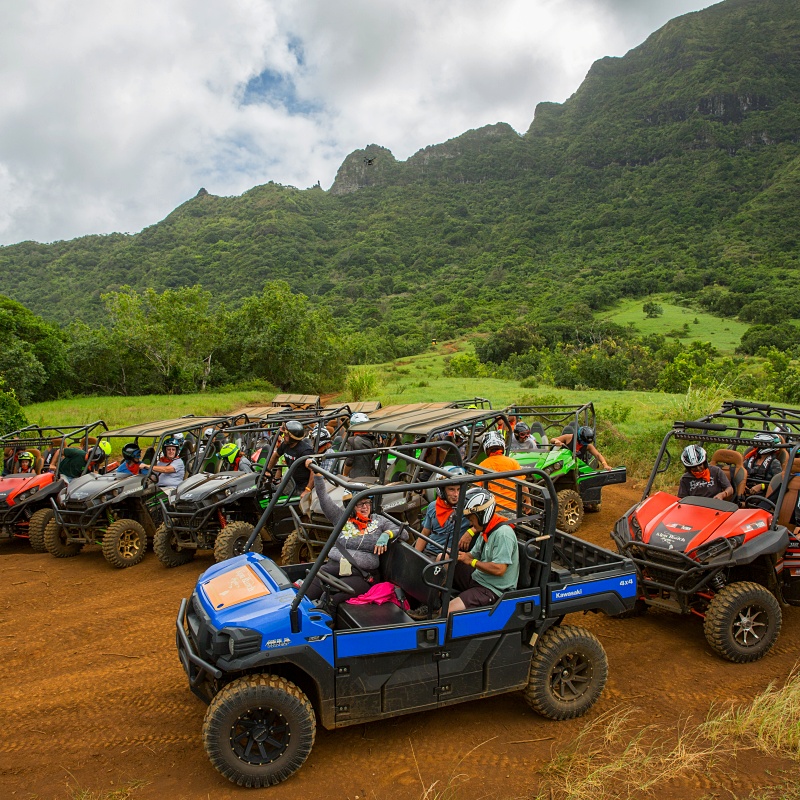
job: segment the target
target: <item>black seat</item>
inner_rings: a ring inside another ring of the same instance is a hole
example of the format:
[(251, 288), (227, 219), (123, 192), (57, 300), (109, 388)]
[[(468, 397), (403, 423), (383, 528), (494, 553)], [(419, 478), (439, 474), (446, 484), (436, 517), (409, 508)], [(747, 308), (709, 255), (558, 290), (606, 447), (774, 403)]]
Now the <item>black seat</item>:
[[(425, 584), (423, 578), (423, 570), (429, 565), (436, 562), (428, 556), (402, 540), (390, 545), (387, 551), (381, 558), (381, 574), (383, 579), (401, 587), (408, 596), (425, 605), (438, 605), (434, 602), (436, 591)], [(433, 570), (428, 570), (428, 576), (433, 579)], [(442, 570), (439, 577), (444, 581), (444, 570)]]
[(403, 609), (393, 603), (389, 602), (380, 605), (370, 604), (362, 605), (343, 602), (337, 607), (337, 629), (367, 628), (385, 626), (396, 626), (414, 621)]
[(518, 539), (519, 569), (519, 574), (517, 586), (518, 589), (524, 589), (530, 587), (532, 581), (531, 570), (531, 562), (526, 553), (525, 542)]

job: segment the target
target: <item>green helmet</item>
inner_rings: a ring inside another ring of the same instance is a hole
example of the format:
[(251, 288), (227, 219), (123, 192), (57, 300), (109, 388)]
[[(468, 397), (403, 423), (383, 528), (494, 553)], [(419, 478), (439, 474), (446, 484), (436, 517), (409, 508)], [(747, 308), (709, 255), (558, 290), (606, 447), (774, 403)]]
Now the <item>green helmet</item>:
[(220, 457), (228, 460), (229, 463), (233, 464), (240, 449), (236, 443), (231, 442), (224, 445), (223, 446), (220, 451)]
[(26, 460), (30, 462), (32, 466), (34, 461), (34, 457), (32, 453), (28, 451), (22, 451), (18, 456), (18, 461), (22, 461)]

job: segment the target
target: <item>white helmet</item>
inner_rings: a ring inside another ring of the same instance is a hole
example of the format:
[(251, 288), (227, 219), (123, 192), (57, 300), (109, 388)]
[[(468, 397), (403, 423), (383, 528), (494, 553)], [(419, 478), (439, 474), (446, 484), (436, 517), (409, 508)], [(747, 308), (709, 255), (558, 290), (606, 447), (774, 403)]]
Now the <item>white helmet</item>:
[(499, 431), (493, 430), (485, 434), (482, 445), (485, 452), (487, 453), (492, 449), (500, 448), (505, 452), (506, 443), (504, 437)]
[(781, 445), (782, 441), (779, 435), (775, 433), (760, 432), (753, 437), (753, 442), (761, 454), (768, 454), (777, 450), (777, 445)]
[(698, 445), (688, 445), (683, 451), (681, 455), (681, 460), (684, 465), (689, 468), (701, 466), (707, 459), (706, 451)]
[(365, 413), (361, 412), (356, 412), (351, 415), (349, 422), (351, 428), (354, 426), (365, 423), (370, 421), (369, 417)]
[[(448, 474), (437, 474), (434, 480), (437, 481), (445, 480), (452, 477), (462, 476), (467, 474), (466, 470), (462, 467), (454, 465), (443, 467)], [(446, 502), (447, 500), (444, 487), (437, 487), (436, 492), (439, 498)]]
[(481, 525), (485, 527), (491, 520), (494, 515), (496, 506), (496, 502), (493, 494), (484, 489), (475, 487), (467, 491), (463, 513), (466, 515), (476, 515)]

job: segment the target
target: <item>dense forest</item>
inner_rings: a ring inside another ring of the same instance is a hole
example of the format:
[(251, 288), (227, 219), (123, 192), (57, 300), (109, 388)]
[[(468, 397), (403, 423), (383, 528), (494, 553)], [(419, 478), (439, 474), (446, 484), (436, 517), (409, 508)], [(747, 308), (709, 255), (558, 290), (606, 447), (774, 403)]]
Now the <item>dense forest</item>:
[[(800, 318), (800, 274), (797, 221), (800, 217), (800, 8), (795, 0), (729, 0), (674, 20), (623, 57), (596, 61), (576, 93), (563, 104), (540, 103), (528, 132), (521, 136), (503, 122), (473, 131), (398, 162), (389, 151), (375, 144), (347, 156), (330, 191), (266, 184), (237, 197), (215, 197), (202, 190), (162, 221), (134, 235), (112, 234), (46, 244), (28, 242), (0, 248), (0, 285), (5, 293), (48, 320), (71, 329), (60, 334), (74, 357), (82, 342), (121, 335), (120, 297), (149, 309), (164, 292), (203, 299), (198, 312), (222, 345), (208, 366), (163, 376), (162, 386), (188, 387), (237, 380), (247, 370), (266, 369), (269, 359), (243, 361), (244, 340), (224, 339), (242, 326), (225, 320), (246, 318), (254, 334), (263, 322), (256, 299), (273, 291), (329, 324), (339, 362), (373, 362), (421, 351), (434, 338), (451, 338), (472, 331), (510, 337), (515, 347), (477, 350), (483, 368), (503, 367), (544, 379), (569, 371), (585, 374), (574, 362), (588, 347), (605, 348), (604, 357), (644, 347), (658, 363), (673, 363), (676, 354), (661, 342), (634, 341), (632, 332), (592, 329), (591, 315), (620, 299), (670, 291), (675, 301), (753, 324), (742, 352), (758, 352), (774, 344), (788, 358), (800, 338), (789, 320)], [(57, 371), (40, 378), (37, 396), (55, 389)], [(618, 382), (634, 387), (643, 381), (630, 365)], [(129, 390), (133, 376), (114, 378), (117, 391)], [(19, 387), (7, 370), (0, 369), (8, 385)], [(652, 365), (641, 362), (640, 375), (649, 375)], [(298, 381), (271, 376), (279, 386)]]

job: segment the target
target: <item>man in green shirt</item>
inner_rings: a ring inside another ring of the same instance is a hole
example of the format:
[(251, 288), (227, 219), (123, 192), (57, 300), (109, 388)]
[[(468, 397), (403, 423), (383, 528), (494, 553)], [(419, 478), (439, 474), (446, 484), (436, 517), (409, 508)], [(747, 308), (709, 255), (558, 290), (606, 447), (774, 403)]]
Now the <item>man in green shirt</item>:
[[(55, 471), (68, 483), (82, 474), (86, 465), (86, 451), (80, 448), (72, 447), (65, 447), (62, 453), (55, 458), (50, 468)], [(56, 449), (61, 444), (60, 440), (53, 440), (53, 445)]]
[(471, 528), (464, 536), (470, 536), (475, 540), (468, 552), (460, 550), (455, 568), (454, 585), (461, 593), (451, 600), (448, 607), (448, 613), (494, 604), (504, 592), (516, 589), (519, 572), (519, 556), (516, 535), (505, 518), (495, 513), (496, 503), (493, 493), (481, 488), (471, 488), (466, 494), (464, 514), (470, 521)]

